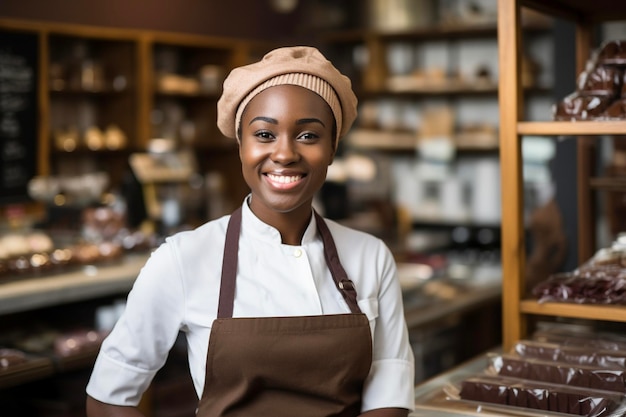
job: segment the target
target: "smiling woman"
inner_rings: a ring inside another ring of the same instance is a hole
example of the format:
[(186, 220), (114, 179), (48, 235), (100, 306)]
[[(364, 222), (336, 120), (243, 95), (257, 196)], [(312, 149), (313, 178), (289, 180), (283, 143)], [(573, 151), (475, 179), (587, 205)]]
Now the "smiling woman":
[(340, 139), (347, 133), (356, 117), (356, 100), (349, 80), (312, 47), (290, 47), (271, 51), (260, 62), (233, 70), (224, 83), (224, 92), (218, 104), (218, 128), (238, 142), (243, 175), (251, 190), (240, 208), (231, 214), (168, 238), (144, 266), (128, 299), (126, 311), (102, 346), (87, 389), (88, 416), (136, 415), (140, 397), (166, 359), (180, 329), (185, 332), (189, 349), (189, 366), (199, 400), (197, 416), (335, 416), (406, 417), (414, 405), (414, 357), (410, 346), (396, 265), (390, 251), (380, 239), (323, 218), (313, 208), (313, 199), (324, 183)]
[[(332, 163), (334, 154), (333, 117), (329, 107), (319, 95), (302, 87), (293, 85), (282, 85), (266, 89), (253, 98), (247, 106), (242, 121), (240, 153), (243, 175), (252, 192), (250, 206), (253, 212), (264, 222), (278, 226), (284, 243), (298, 245), (308, 225), (313, 199), (325, 181), (328, 166)], [(286, 220), (290, 224), (281, 227)]]

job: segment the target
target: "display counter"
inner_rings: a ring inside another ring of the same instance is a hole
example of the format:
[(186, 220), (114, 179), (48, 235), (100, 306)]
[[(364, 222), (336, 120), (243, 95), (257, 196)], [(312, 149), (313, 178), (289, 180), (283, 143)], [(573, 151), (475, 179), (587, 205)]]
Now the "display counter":
[(125, 256), (121, 259), (109, 264), (103, 264), (98, 266), (90, 265), (62, 273), (21, 278), (0, 282), (0, 315), (26, 311), (84, 300), (129, 292), (137, 275), (149, 256), (149, 254), (134, 254)]
[(480, 308), (486, 305), (500, 302), (501, 296), (501, 286), (499, 282), (490, 282), (483, 284), (475, 284), (463, 285), (456, 287), (451, 286), (449, 287), (452, 292), (449, 296), (440, 296), (425, 294), (413, 295), (409, 293), (405, 293), (405, 314), (407, 325), (409, 329), (430, 325), (438, 322), (452, 315), (460, 315)]

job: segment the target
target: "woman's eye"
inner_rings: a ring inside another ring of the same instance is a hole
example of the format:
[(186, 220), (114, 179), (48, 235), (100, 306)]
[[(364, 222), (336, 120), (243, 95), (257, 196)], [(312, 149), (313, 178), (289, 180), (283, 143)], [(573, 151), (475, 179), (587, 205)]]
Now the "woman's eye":
[(271, 140), (273, 137), (273, 135), (268, 131), (259, 131), (255, 133), (255, 135), (256, 137), (265, 141)]
[(298, 137), (299, 140), (306, 141), (314, 141), (318, 139), (319, 137), (319, 136), (313, 133), (309, 132), (305, 132)]

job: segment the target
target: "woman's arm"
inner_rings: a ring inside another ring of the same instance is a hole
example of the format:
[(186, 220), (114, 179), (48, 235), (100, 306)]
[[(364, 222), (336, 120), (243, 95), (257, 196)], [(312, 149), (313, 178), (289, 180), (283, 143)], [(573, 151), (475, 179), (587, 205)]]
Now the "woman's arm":
[(145, 417), (136, 407), (122, 406), (117, 406), (101, 402), (87, 395), (86, 405), (87, 417)]
[(373, 336), (373, 353), (371, 370), (364, 386), (363, 405), (363, 410), (372, 410), (382, 414), (371, 414), (372, 417), (376, 416), (385, 417), (407, 416), (414, 404), (414, 356), (408, 334), (404, 313), (402, 293), (397, 275), (397, 269), (391, 251), (383, 244), (378, 251), (377, 262), (377, 269), (380, 283), (377, 292), (378, 307)]
[(409, 412), (407, 409), (399, 408), (383, 408), (371, 410), (361, 414), (360, 417), (407, 417)]

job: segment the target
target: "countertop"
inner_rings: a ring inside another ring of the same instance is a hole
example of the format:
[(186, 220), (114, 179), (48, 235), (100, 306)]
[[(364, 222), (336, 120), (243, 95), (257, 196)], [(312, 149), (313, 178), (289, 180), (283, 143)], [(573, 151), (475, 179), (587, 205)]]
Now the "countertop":
[(131, 288), (138, 273), (150, 254), (131, 254), (109, 264), (84, 266), (67, 272), (23, 278), (17, 278), (12, 280), (0, 281), (0, 315), (32, 310), (38, 308), (60, 305), (71, 302), (128, 292)]

